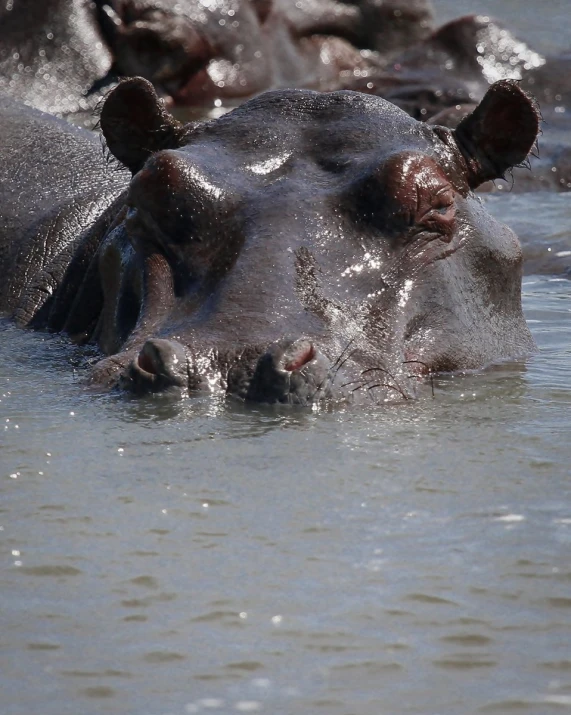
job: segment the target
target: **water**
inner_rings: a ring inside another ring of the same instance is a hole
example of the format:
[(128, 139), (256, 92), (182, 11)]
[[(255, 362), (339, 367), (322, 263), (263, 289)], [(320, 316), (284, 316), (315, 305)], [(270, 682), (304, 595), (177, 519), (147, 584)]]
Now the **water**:
[(571, 227), (571, 195), (528, 194), (484, 197), (488, 209), (520, 231), (528, 260), (524, 288), (525, 312), (541, 351), (530, 359), (462, 377), (436, 379), (434, 399), (428, 386), (417, 403), (316, 413), (196, 399), (174, 404), (88, 393), (73, 369), (82, 353), (57, 336), (34, 334), (0, 323), (0, 715), (165, 715), (255, 713), (294, 715), (465, 715), (476, 713), (545, 715), (571, 710), (571, 444), (569, 438), (571, 350), (571, 282), (567, 281)]

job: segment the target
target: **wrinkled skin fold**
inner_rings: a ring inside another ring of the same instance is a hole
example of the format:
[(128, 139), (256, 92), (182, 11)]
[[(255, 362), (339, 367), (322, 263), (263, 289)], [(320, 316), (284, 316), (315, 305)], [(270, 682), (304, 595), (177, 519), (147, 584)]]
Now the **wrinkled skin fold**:
[[(172, 118), (145, 79), (123, 81), (107, 98), (100, 121), (110, 152), (132, 173), (114, 172), (116, 187), (100, 174), (99, 182), (110, 186), (98, 215), (83, 220), (81, 232), (72, 226), (56, 251), (45, 252), (51, 235), (41, 240), (41, 210), (32, 228), (22, 220), (2, 235), (4, 272), (16, 267), (26, 275), (3, 295), (2, 306), (24, 324), (65, 331), (78, 343), (95, 343), (105, 356), (91, 371), (91, 382), (141, 394), (219, 392), (249, 401), (306, 405), (345, 399), (401, 400), (413, 397), (420, 379), (430, 373), (471, 369), (530, 353), (535, 347), (521, 311), (522, 254), (515, 234), (489, 216), (472, 191), (483, 182), (500, 176), (525, 159), (537, 137), (539, 117), (535, 103), (513, 81), (496, 82), (475, 110), (454, 130), (420, 123), (383, 99), (350, 92), (323, 94), (298, 90), (269, 92), (209, 124), (184, 126)], [(58, 216), (82, 213), (85, 198), (62, 187)], [(82, 175), (86, 184), (98, 165), (86, 148)], [(38, 289), (53, 264), (59, 267), (49, 292)], [(4, 117), (4, 131), (15, 141), (20, 130)], [(42, 253), (32, 272), (25, 261)], [(11, 201), (6, 191), (0, 195), (0, 206)], [(61, 140), (71, 143), (60, 125)], [(14, 230), (28, 238), (18, 242)]]

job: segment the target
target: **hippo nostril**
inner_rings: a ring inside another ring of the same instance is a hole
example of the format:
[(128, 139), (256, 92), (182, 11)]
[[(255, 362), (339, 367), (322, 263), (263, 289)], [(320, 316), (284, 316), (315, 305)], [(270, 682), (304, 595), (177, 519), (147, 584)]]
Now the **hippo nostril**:
[(238, 380), (234, 379), (229, 387), (230, 392), (241, 395), (247, 400), (256, 402), (309, 405), (328, 396), (331, 382), (329, 378), (330, 360), (305, 337), (294, 341), (287, 339), (272, 344), (258, 360), (254, 372), (245, 388)]
[(150, 354), (145, 350), (146, 345), (138, 355), (137, 360), (137, 364), (140, 369), (150, 374), (158, 374), (159, 372), (156, 362)]
[[(146, 341), (139, 353), (133, 360), (128, 370), (128, 374), (135, 387), (141, 391), (145, 388), (158, 391), (172, 385), (183, 386), (187, 384), (188, 377), (186, 355), (184, 347), (175, 341), (154, 338)], [(133, 387), (133, 385), (127, 385), (127, 387)]]
[(284, 369), (289, 372), (293, 372), (299, 369), (309, 362), (315, 357), (316, 353), (315, 349), (312, 343), (308, 341), (300, 341), (302, 342), (295, 343), (287, 350), (284, 356), (286, 360), (284, 365)]

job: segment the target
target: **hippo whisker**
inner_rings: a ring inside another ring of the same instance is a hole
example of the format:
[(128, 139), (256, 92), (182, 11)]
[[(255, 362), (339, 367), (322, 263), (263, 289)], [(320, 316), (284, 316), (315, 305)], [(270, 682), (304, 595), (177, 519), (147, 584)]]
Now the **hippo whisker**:
[[(377, 367), (375, 368), (370, 368), (362, 372), (361, 375), (363, 375), (367, 373), (379, 371), (387, 375), (391, 379), (394, 384), (392, 385), (388, 385), (384, 383), (379, 383), (375, 385), (370, 386), (366, 389), (370, 390), (375, 387), (384, 386), (389, 387), (394, 390), (399, 392), (404, 399), (410, 399), (410, 395), (409, 397), (404, 390), (400, 385), (395, 375), (385, 368)], [(364, 382), (365, 386), (370, 383)]]
[(411, 399), (399, 385), (394, 386), (387, 383), (377, 383), (366, 388), (369, 391), (378, 387), (384, 387), (384, 388), (398, 392), (405, 401)]
[(394, 384), (384, 383), (379, 383), (371, 384), (372, 380), (361, 380), (361, 379), (349, 381), (343, 384), (342, 387), (346, 387), (359, 382), (360, 383), (357, 387), (352, 389), (351, 393), (355, 392), (366, 387), (368, 392), (377, 387), (385, 387), (397, 392), (405, 399), (410, 399), (403, 388), (399, 384), (395, 376), (388, 369), (379, 367), (369, 368), (361, 372), (360, 377), (368, 373), (380, 371), (388, 376)]
[(349, 381), (347, 382), (342, 384), (341, 387), (343, 388), (353, 384), (360, 383), (359, 388), (355, 389), (359, 389), (367, 384), (367, 383), (358, 379), (356, 380)]
[[(331, 370), (335, 369), (335, 368), (341, 360), (348, 349), (355, 340), (355, 338), (352, 338), (341, 352), (338, 357), (331, 366)], [(340, 364), (342, 365), (348, 360), (355, 351), (354, 351)]]
[(348, 360), (355, 354), (356, 350), (351, 351), (350, 353), (343, 358), (344, 355), (356, 338), (352, 338), (343, 349), (335, 361), (332, 363), (326, 376), (317, 387), (311, 398), (311, 402), (314, 402), (317, 395), (324, 387), (325, 383), (329, 382), (329, 385), (332, 386), (339, 371)]
[(329, 368), (327, 375), (324, 378), (317, 386), (310, 398), (310, 402), (315, 402), (317, 396), (323, 389), (326, 384), (330, 387), (332, 386), (339, 371), (348, 360), (355, 354), (356, 350), (351, 351), (349, 354), (345, 355), (350, 346), (354, 342), (355, 338), (352, 338), (343, 349), (339, 355)]
[[(435, 397), (434, 382), (434, 374), (429, 365), (421, 360), (408, 360), (402, 362), (403, 365), (412, 364), (418, 364), (423, 366), (427, 370), (427, 374), (430, 380), (432, 396), (433, 398)], [(418, 375), (409, 375), (409, 379), (418, 378)]]
[(330, 368), (330, 373), (333, 369), (335, 370), (332, 379), (331, 377), (331, 382), (333, 383), (337, 375), (340, 370), (352, 357), (356, 352), (356, 350), (353, 350), (346, 358), (335, 367)]
[(388, 369), (379, 367), (375, 367), (373, 368), (369, 368), (361, 372), (361, 375), (364, 375), (368, 373), (376, 371), (380, 371), (388, 375), (392, 380), (396, 382), (396, 378), (395, 377)]

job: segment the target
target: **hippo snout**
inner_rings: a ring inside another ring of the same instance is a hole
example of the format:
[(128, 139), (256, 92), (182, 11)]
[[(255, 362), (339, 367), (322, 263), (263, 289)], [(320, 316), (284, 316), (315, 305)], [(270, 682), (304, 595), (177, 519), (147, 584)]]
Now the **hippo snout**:
[(175, 341), (160, 339), (149, 339), (145, 343), (139, 353), (131, 362), (121, 379), (121, 387), (136, 393), (163, 392), (174, 387), (182, 388), (188, 386), (188, 369), (186, 352), (183, 346)]
[(331, 378), (330, 371), (331, 364), (328, 358), (316, 348), (310, 340), (304, 338), (292, 341), (282, 341), (275, 343), (259, 358), (245, 394), (245, 400), (258, 402), (309, 405), (330, 395)]

